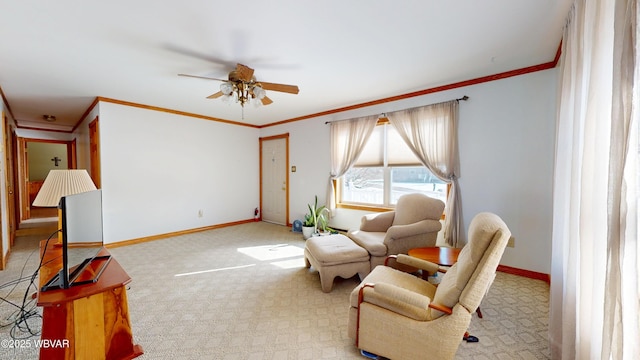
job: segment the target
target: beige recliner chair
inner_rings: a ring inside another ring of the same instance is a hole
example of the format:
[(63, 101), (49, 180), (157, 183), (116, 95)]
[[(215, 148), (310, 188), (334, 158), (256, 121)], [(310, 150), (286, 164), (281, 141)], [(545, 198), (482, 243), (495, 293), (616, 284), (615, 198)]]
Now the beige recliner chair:
[(395, 210), (381, 213), (367, 215), (362, 218), (359, 230), (350, 230), (347, 235), (356, 243), (367, 250), (371, 257), (371, 269), (383, 263), (388, 255), (401, 254), (407, 254), (410, 249), (420, 247), (435, 247), (438, 233), (442, 227), (440, 220), (444, 210), (445, 204), (441, 201), (419, 193), (405, 194), (399, 198)]
[[(469, 241), (459, 254), (458, 262), (448, 269), (437, 287), (419, 277), (385, 266), (376, 267), (351, 294), (348, 325), (349, 336), (354, 339), (358, 348), (374, 354), (392, 359), (453, 359), (470, 323), (472, 314), (476, 310), (494, 279), (496, 270), (511, 233), (505, 224), (497, 215), (489, 213), (479, 213), (472, 221), (469, 228)], [(438, 265), (404, 255), (398, 255), (396, 261), (434, 273), (439, 269)]]

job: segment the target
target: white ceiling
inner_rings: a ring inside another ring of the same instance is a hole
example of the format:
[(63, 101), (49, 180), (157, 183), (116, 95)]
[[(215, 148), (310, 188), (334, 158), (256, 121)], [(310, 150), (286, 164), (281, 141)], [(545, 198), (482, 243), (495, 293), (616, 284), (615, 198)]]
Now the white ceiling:
[[(467, 0), (451, 1), (419, 0), (328, 0), (320, 1), (276, 0), (214, 1), (210, 0), (152, 1), (21, 0), (0, 3), (0, 85), (9, 107), (19, 126), (64, 129), (68, 130), (80, 120), (97, 96), (257, 125), (262, 125), (356, 104), (549, 62), (553, 60), (561, 40), (562, 28), (572, 0)], [(224, 79), (237, 62), (253, 67), (258, 80), (298, 85), (301, 92), (297, 95), (266, 91), (274, 103), (264, 107), (245, 106), (244, 117), (239, 104), (205, 98), (218, 90), (221, 82), (176, 76), (183, 73)], [(43, 123), (43, 114), (56, 115), (56, 123)]]

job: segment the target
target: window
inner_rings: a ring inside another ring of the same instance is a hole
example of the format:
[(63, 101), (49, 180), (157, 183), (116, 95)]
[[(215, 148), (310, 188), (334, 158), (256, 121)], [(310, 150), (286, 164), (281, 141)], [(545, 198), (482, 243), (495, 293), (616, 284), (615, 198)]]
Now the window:
[(391, 124), (382, 121), (375, 129), (356, 163), (339, 181), (340, 201), (341, 205), (392, 207), (396, 204), (399, 197), (405, 194), (418, 192), (441, 200), (445, 203), (447, 194), (447, 184), (435, 177), (426, 167), (422, 165)]

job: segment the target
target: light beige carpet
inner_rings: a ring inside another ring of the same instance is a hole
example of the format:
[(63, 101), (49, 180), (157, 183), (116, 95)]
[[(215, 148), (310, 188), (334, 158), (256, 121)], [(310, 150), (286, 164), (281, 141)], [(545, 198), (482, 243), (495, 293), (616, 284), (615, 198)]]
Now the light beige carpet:
[[(128, 292), (130, 313), (135, 342), (141, 345), (145, 352), (141, 359), (363, 359), (346, 334), (348, 295), (359, 282), (357, 278), (336, 279), (332, 293), (322, 293), (317, 272), (304, 267), (303, 253), (304, 241), (301, 234), (291, 232), (287, 227), (258, 222), (111, 249), (111, 253), (132, 277)], [(548, 329), (548, 286), (545, 282), (499, 273), (481, 307), (485, 317), (481, 320), (475, 314), (469, 331), (480, 338), (480, 343), (462, 343), (456, 357), (462, 359), (549, 359), (547, 335)], [(32, 273), (37, 265), (37, 244), (40, 237), (25, 237), (17, 239), (6, 271), (0, 272), (0, 285), (17, 279), (24, 265), (24, 274)], [(12, 306), (3, 301), (0, 305), (1, 325), (0, 340), (10, 339)], [(36, 349), (11, 349), (0, 347), (0, 359), (36, 359)], [(27, 284), (23, 281), (10, 294), (8, 286), (0, 289), (0, 296), (14, 302), (21, 302)], [(41, 319), (33, 318), (33, 328), (39, 328)]]

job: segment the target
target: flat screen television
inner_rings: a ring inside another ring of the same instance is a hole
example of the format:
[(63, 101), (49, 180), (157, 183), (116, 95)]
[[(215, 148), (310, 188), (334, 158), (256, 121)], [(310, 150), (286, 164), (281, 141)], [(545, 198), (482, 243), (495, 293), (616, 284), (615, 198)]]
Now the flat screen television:
[(80, 285), (97, 282), (100, 276), (110, 260), (110, 255), (97, 256), (102, 249), (103, 238), (102, 195), (101, 190), (94, 190), (62, 197), (59, 204), (62, 218), (61, 224), (62, 240), (62, 262), (60, 271), (45, 283), (41, 290), (67, 289), (72, 286)]

